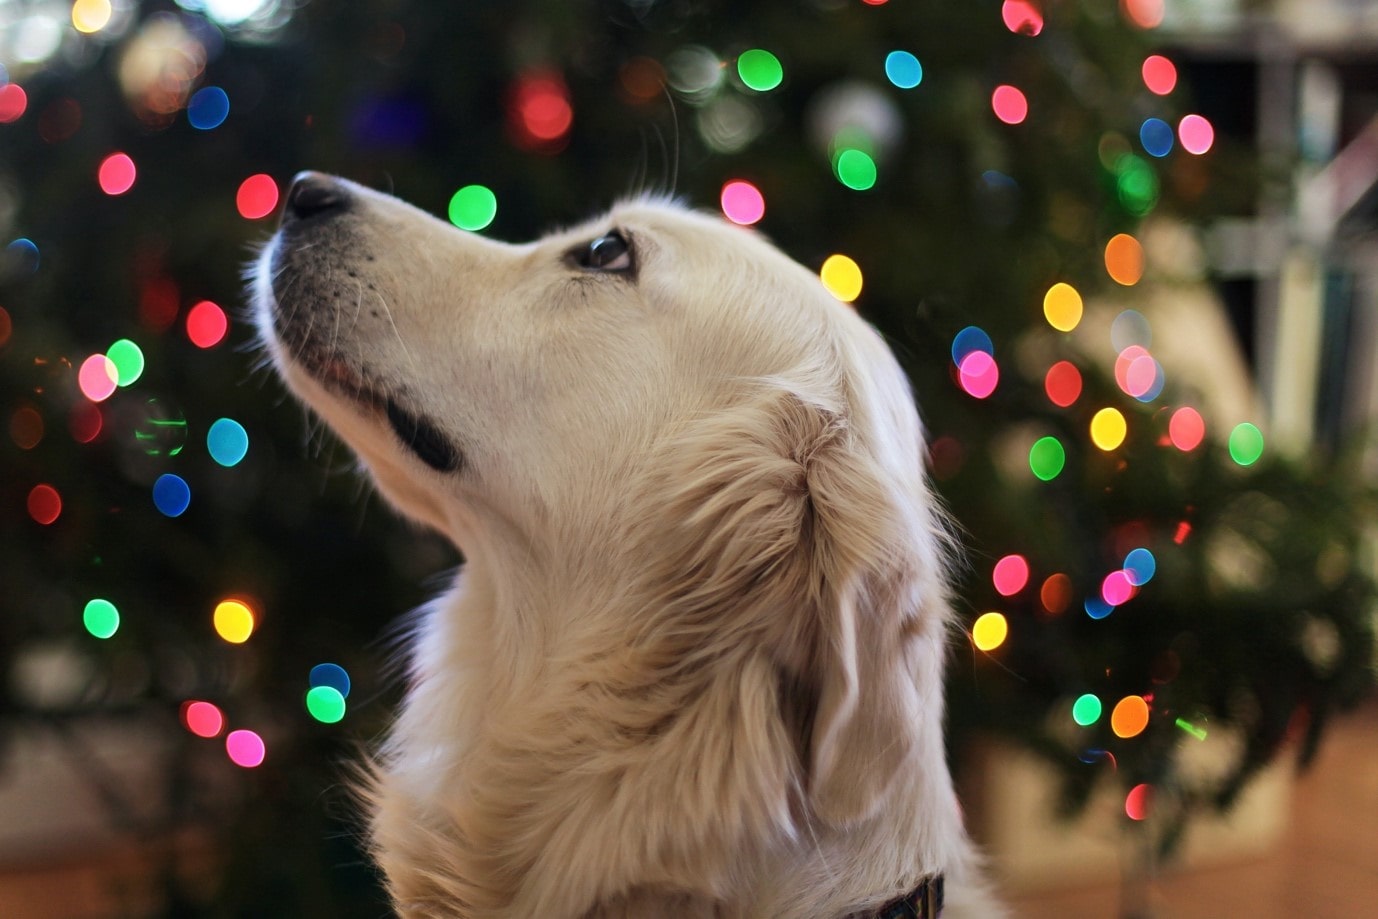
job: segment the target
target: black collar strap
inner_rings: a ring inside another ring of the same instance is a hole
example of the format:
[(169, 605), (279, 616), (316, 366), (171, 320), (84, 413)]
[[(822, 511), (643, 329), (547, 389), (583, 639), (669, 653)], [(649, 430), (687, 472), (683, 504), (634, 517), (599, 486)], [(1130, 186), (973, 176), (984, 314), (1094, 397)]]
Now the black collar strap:
[(908, 895), (890, 902), (872, 915), (876, 919), (940, 919), (944, 903), (944, 876), (938, 875), (926, 880)]

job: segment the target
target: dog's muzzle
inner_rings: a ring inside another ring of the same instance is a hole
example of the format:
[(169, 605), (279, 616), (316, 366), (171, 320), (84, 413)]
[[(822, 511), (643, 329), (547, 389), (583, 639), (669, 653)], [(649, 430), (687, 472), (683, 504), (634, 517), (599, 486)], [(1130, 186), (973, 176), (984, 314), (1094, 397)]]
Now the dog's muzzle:
[[(436, 425), (366, 378), (358, 362), (311, 338), (310, 330), (316, 326), (311, 313), (336, 307), (320, 293), (331, 275), (312, 276), (331, 255), (338, 259), (342, 251), (358, 243), (342, 218), (359, 207), (359, 199), (346, 182), (315, 171), (298, 172), (290, 184), (281, 216), (271, 266), (275, 299), (273, 324), (278, 336), (297, 363), (332, 390), (366, 406), (384, 408), (383, 416), (402, 444), (427, 465), (439, 472), (455, 472), (463, 466), (462, 453)], [(282, 296), (289, 295), (301, 305), (283, 312)], [(298, 246), (312, 253), (305, 260), (297, 257)], [(289, 322), (285, 314), (307, 318)]]

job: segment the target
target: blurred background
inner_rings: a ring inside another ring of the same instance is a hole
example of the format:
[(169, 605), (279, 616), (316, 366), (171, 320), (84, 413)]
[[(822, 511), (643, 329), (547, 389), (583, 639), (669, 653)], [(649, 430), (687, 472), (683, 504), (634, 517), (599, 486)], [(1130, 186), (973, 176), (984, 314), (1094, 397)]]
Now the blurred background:
[(718, 0), (357, 0), (0, 0), (0, 836), (0, 917), (382, 917), (388, 908), (359, 844), (347, 769), (380, 734), (399, 695), (395, 622), (442, 586), (461, 559), (453, 548), (396, 520), (356, 472), (351, 456), (298, 407), (263, 366), (246, 313), (242, 270), (271, 231), (290, 176), (311, 167), (394, 193), (468, 231), (517, 241), (590, 216), (627, 194), (664, 191), (765, 233), (886, 334), (912, 378), (931, 437), (931, 469), (965, 543), (949, 694), (950, 751), (972, 826), (1019, 916), (1356, 916), (1378, 897), (1378, 711), (1372, 703), (1378, 390), (1378, 7), (1363, 0), (802, 0), (747, 4)]

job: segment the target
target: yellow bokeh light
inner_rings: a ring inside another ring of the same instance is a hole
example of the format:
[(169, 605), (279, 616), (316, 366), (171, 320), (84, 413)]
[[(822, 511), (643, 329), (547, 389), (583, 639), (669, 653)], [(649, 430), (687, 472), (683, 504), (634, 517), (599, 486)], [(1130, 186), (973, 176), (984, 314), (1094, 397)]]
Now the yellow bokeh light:
[(88, 34), (97, 32), (108, 24), (112, 15), (112, 7), (109, 0), (76, 0), (71, 9), (71, 17), (73, 24), (77, 31)]
[(1100, 410), (1093, 417), (1090, 426), (1091, 439), (1098, 448), (1107, 452), (1115, 449), (1123, 443), (1127, 434), (1127, 423), (1123, 414), (1115, 408), (1108, 407)]
[(254, 630), (255, 622), (253, 611), (241, 600), (228, 599), (219, 603), (214, 610), (213, 621), (215, 630), (222, 639), (230, 643), (239, 644), (248, 640)]
[(979, 617), (972, 626), (972, 638), (975, 645), (980, 651), (992, 651), (1004, 643), (1008, 635), (1008, 623), (1005, 616), (998, 612), (988, 612)]
[(820, 271), (820, 277), (826, 289), (835, 297), (844, 302), (851, 303), (859, 296), (863, 283), (861, 270), (855, 261), (845, 255), (833, 254), (825, 260)]
[(1144, 251), (1138, 240), (1127, 234), (1118, 234), (1107, 243), (1104, 255), (1106, 269), (1112, 279), (1123, 286), (1132, 286), (1141, 279), (1144, 269)]
[(1149, 706), (1142, 696), (1132, 695), (1119, 700), (1111, 715), (1111, 727), (1116, 736), (1123, 738), (1132, 738), (1143, 732), (1147, 726), (1149, 719)]
[(1044, 314), (1051, 327), (1063, 332), (1071, 332), (1079, 323), (1083, 314), (1083, 301), (1078, 291), (1068, 283), (1058, 282), (1049, 288), (1044, 298)]

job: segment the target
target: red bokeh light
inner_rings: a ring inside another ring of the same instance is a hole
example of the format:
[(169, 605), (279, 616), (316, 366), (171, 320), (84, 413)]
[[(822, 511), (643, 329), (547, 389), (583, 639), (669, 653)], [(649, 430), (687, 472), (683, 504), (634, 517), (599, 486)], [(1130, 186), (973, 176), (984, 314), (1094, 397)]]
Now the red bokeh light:
[(199, 302), (191, 308), (186, 319), (186, 331), (189, 339), (198, 347), (208, 349), (220, 343), (226, 336), (228, 329), (228, 320), (224, 311), (216, 304), (208, 300)]
[(239, 187), (236, 197), (236, 204), (239, 214), (247, 219), (259, 219), (269, 215), (275, 210), (279, 199), (279, 189), (272, 177), (266, 174), (256, 174), (245, 179)]
[(1023, 92), (1014, 86), (1006, 85), (1001, 85), (994, 90), (991, 98), (992, 108), (998, 119), (1007, 124), (1013, 125), (1022, 123), (1026, 119), (1028, 112), (1028, 104), (1027, 99)]
[(1178, 76), (1177, 70), (1172, 61), (1162, 55), (1150, 55), (1144, 61), (1142, 67), (1142, 77), (1147, 88), (1155, 94), (1164, 96), (1170, 94), (1176, 87)]
[(560, 148), (572, 125), (573, 112), (566, 83), (557, 73), (537, 72), (520, 77), (514, 88), (508, 114), (516, 145), (529, 150), (551, 150)]
[(27, 510), (32, 519), (41, 524), (48, 525), (56, 521), (62, 512), (62, 502), (59, 492), (49, 484), (40, 484), (33, 487), (27, 496)]
[(1057, 406), (1065, 408), (1075, 403), (1081, 394), (1083, 383), (1081, 374), (1074, 364), (1064, 360), (1056, 363), (1050, 368), (1045, 377), (1045, 391), (1049, 399)]
[(7, 83), (0, 87), (0, 123), (10, 123), (16, 121), (25, 113), (28, 103), (27, 95), (21, 87), (14, 83)]
[(192, 733), (203, 738), (212, 738), (218, 736), (224, 728), (225, 720), (222, 711), (212, 703), (201, 701), (190, 701), (182, 704), (181, 715), (184, 726)]
[(98, 181), (101, 188), (107, 195), (116, 196), (127, 192), (134, 184), (137, 172), (134, 162), (126, 153), (118, 152), (105, 158), (100, 165), (98, 171)]

